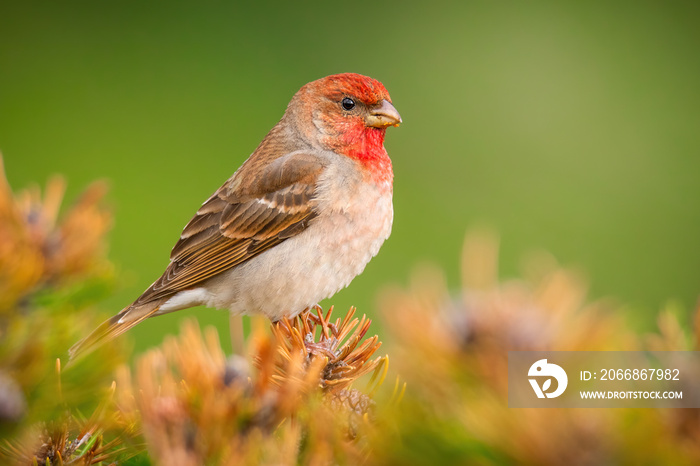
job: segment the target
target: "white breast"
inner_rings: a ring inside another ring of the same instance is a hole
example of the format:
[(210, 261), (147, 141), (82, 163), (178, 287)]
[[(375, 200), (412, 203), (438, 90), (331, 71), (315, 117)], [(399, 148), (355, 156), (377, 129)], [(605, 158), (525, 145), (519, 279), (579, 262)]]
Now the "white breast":
[(200, 304), (230, 310), (235, 313), (262, 313), (274, 321), (284, 316), (292, 316), (332, 295), (349, 284), (353, 278), (362, 272), (371, 258), (375, 256), (390, 233), (393, 219), (392, 194), (391, 187), (368, 182), (355, 161), (329, 153), (333, 159), (319, 181), (317, 201), (319, 214), (304, 232), (262, 253), (249, 261), (205, 282), (202, 287), (175, 295), (161, 310), (166, 312), (176, 309), (170, 304), (178, 304), (177, 308)]

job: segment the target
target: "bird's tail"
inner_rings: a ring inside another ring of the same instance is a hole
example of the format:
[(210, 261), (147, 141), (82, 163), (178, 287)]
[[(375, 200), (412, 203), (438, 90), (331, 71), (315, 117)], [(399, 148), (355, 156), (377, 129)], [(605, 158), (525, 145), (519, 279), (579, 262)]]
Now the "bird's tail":
[(154, 315), (159, 309), (162, 303), (161, 299), (153, 302), (137, 305), (132, 304), (114, 316), (104, 322), (86, 337), (75, 344), (69, 350), (69, 364), (78, 358), (88, 354), (107, 341), (120, 335), (144, 320)]

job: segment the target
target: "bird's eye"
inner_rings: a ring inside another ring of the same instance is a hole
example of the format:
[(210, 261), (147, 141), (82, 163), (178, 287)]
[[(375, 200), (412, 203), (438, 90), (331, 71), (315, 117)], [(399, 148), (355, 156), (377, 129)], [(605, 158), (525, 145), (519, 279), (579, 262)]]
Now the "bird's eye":
[(352, 110), (355, 106), (356, 105), (354, 100), (350, 98), (346, 97), (341, 101), (342, 107), (346, 110)]

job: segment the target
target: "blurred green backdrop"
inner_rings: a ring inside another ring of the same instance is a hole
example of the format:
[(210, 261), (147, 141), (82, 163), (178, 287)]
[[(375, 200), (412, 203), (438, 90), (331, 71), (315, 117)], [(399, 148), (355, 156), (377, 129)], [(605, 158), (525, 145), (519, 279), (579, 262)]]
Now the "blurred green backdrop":
[[(500, 232), (502, 240), (501, 274), (516, 275), (523, 254), (536, 248), (550, 251), (564, 264), (579, 266), (590, 278), (593, 296), (612, 295), (630, 304), (640, 326), (650, 326), (651, 315), (670, 298), (679, 300), (689, 313), (700, 290), (700, 20), (698, 2), (429, 2), (260, 2), (243, 5), (221, 1), (117, 1), (105, 2), (4, 2), (0, 8), (0, 145), (11, 185), (17, 189), (60, 172), (68, 178), (70, 200), (94, 178), (108, 178), (116, 216), (110, 255), (120, 268), (120, 289), (103, 307), (113, 313), (130, 302), (160, 274), (181, 229), (198, 207), (236, 169), (281, 116), (291, 95), (304, 83), (329, 74), (352, 71), (373, 76), (385, 84), (406, 123), (388, 132), (386, 145), (395, 165), (395, 221), (393, 235), (363, 275), (331, 301), (343, 310), (352, 304), (372, 315), (376, 292), (387, 282), (404, 282), (415, 264), (429, 260), (445, 268), (453, 284), (458, 280), (458, 258), (465, 229), (484, 222)], [(227, 326), (226, 312), (197, 309), (149, 320), (131, 332), (139, 350), (159, 342), (188, 313), (197, 313), (201, 322)]]

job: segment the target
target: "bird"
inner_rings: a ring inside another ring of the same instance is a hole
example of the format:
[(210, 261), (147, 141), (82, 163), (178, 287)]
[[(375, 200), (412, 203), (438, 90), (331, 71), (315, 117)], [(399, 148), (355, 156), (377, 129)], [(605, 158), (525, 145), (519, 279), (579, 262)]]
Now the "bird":
[(282, 117), (235, 173), (205, 201), (183, 230), (170, 255), (170, 261), (164, 273), (137, 299), (70, 348), (69, 360), (89, 353), (105, 342), (118, 336), (148, 318), (200, 305), (229, 310), (232, 315), (262, 314), (274, 322), (293, 317), (348, 286), (374, 256), (391, 233), (393, 218), (393, 167), (384, 145), (386, 129), (403, 122), (383, 84), (375, 79), (355, 73), (343, 73), (324, 77), (304, 85), (293, 96)]

